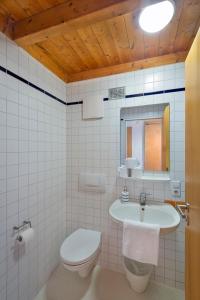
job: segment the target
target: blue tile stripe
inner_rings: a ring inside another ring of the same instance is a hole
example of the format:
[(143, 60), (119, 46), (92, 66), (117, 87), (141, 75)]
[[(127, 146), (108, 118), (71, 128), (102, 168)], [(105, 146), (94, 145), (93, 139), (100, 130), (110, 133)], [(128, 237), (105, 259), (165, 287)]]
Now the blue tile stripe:
[[(46, 91), (38, 86), (34, 84), (22, 77), (9, 70), (4, 67), (0, 66), (0, 71), (1, 71), (18, 80), (37, 90), (45, 94), (51, 98), (65, 105), (69, 106), (82, 104), (83, 102), (84, 101), (65, 102), (52, 94)], [(173, 93), (183, 91), (185, 91), (185, 88), (178, 88), (174, 89), (170, 89), (157, 91), (144, 93), (140, 93), (127, 95), (124, 97), (127, 99), (131, 98), (147, 96), (152, 95), (162, 94)], [(103, 101), (109, 101), (109, 98), (104, 98)]]
[(77, 101), (75, 102), (67, 102), (66, 105), (69, 106), (80, 104), (83, 104), (83, 101)]
[[(170, 89), (157, 91), (144, 93), (140, 93), (127, 95), (126, 94), (125, 99), (140, 97), (154, 95), (162, 94), (173, 93), (183, 91), (185, 91), (185, 88), (177, 88), (175, 89)], [(81, 104), (84, 102), (82, 101), (77, 101), (75, 102), (67, 102), (66, 105), (68, 106)], [(103, 101), (109, 101), (109, 98), (103, 98)]]
[(1, 66), (0, 67), (0, 71), (1, 71), (18, 80), (39, 91), (44, 94), (57, 101), (65, 105), (66, 105), (66, 102), (65, 102), (59, 98), (48, 92), (38, 86), (34, 84), (22, 77), (7, 69)]
[[(183, 91), (185, 91), (185, 88), (178, 88), (174, 89), (170, 89), (157, 91), (144, 93), (141, 93), (126, 95), (125, 98), (131, 98), (140, 97), (152, 95), (162, 94), (173, 93)], [(109, 98), (105, 98), (102, 100), (107, 101), (109, 100)]]

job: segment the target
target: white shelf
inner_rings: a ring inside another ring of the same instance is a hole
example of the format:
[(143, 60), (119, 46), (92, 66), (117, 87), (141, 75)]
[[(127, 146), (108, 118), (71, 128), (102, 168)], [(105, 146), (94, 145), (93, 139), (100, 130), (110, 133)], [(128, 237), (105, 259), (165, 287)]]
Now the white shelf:
[(168, 176), (156, 176), (158, 175), (153, 176), (149, 175), (151, 176), (146, 175), (142, 175), (140, 179), (142, 180), (153, 181), (159, 181), (163, 182), (170, 181), (170, 177)]
[(168, 182), (170, 181), (170, 177), (169, 176), (149, 175), (143, 175), (140, 177), (130, 177), (126, 176), (128, 177), (123, 177), (118, 175), (118, 177), (126, 179), (134, 180), (138, 181), (139, 180), (149, 181), (164, 182)]

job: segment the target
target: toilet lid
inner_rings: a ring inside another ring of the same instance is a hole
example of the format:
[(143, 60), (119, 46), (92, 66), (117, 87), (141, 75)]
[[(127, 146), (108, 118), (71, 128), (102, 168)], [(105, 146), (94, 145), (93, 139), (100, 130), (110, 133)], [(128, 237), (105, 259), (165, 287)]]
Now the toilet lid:
[(89, 260), (95, 253), (98, 249), (100, 245), (101, 239), (101, 233), (96, 231), (83, 229), (78, 229), (65, 239), (60, 249), (60, 254), (61, 258), (64, 262), (64, 263), (72, 265), (77, 265)]

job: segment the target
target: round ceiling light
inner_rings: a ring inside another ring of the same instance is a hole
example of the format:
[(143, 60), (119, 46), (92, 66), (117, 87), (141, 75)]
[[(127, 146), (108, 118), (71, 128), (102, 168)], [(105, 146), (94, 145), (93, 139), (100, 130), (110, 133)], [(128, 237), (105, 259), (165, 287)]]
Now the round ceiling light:
[(175, 5), (173, 1), (171, 0), (167, 0), (148, 6), (142, 10), (142, 11), (139, 17), (139, 24), (141, 28), (145, 31), (149, 33), (154, 33), (159, 31), (163, 29), (171, 20), (174, 14), (175, 9)]

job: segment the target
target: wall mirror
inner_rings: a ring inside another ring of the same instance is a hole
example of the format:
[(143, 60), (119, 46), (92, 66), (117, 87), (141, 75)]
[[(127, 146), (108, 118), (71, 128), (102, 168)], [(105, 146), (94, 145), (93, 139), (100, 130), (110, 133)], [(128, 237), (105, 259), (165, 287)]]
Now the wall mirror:
[(168, 102), (164, 104), (160, 104), (140, 106), (136, 107), (122, 108), (120, 112), (121, 128), (121, 135), (120, 139), (121, 145), (121, 151), (120, 155), (121, 161), (121, 165), (125, 164), (126, 158), (132, 158), (137, 159), (139, 166), (145, 171), (169, 172), (170, 168), (170, 106)]

